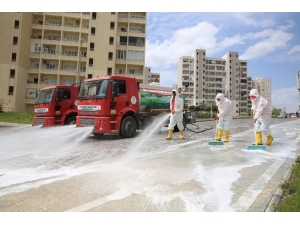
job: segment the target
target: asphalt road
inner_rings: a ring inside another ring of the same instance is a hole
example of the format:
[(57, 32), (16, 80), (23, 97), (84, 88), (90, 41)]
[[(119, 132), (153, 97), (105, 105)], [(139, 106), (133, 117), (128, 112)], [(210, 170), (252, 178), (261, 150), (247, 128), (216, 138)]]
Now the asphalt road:
[[(231, 131), (230, 141), (221, 146), (212, 146), (207, 144), (215, 135), (215, 121), (200, 122), (189, 126), (185, 131), (185, 140), (179, 139), (179, 133), (174, 133), (172, 141), (164, 140), (168, 129), (153, 127), (138, 133), (136, 137), (129, 139), (123, 139), (117, 135), (106, 135), (101, 139), (91, 136), (91, 128), (77, 128), (73, 125), (53, 128), (39, 128), (28, 126), (0, 126), (0, 212), (80, 212), (84, 211), (97, 212), (242, 212), (262, 212), (266, 210), (284, 177), (297, 156), (299, 150), (300, 128), (300, 120), (296, 118), (288, 119), (273, 119), (271, 127), (274, 140), (271, 146), (267, 146), (267, 151), (251, 150), (246, 150), (246, 146), (250, 145), (254, 141), (253, 124), (251, 119), (238, 119), (234, 120)], [(263, 137), (264, 143), (267, 137)]]

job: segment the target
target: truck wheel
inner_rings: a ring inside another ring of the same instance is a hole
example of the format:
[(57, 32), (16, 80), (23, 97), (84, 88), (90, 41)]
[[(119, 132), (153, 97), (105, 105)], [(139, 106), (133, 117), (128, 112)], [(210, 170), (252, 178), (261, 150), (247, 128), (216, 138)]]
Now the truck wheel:
[[(184, 126), (183, 130), (185, 130), (187, 123), (186, 117), (183, 115), (182, 124), (183, 122), (183, 128)], [(179, 132), (179, 130), (177, 126), (177, 124), (174, 128), (173, 132)]]
[(136, 122), (133, 117), (129, 116), (128, 116), (124, 118), (121, 124), (121, 126), (120, 133), (119, 133), (121, 137), (126, 138), (130, 138), (134, 136), (136, 132)]
[(69, 117), (65, 123), (65, 125), (71, 125), (76, 124), (76, 117), (72, 116), (73, 117)]

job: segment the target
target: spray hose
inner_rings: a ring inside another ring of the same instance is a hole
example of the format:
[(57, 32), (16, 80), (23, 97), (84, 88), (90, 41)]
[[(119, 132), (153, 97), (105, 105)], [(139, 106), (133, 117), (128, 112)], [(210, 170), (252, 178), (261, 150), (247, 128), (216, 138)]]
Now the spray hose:
[[(209, 130), (213, 129), (213, 127), (207, 128), (197, 132), (193, 130), (189, 129), (186, 125), (186, 129), (194, 133), (199, 133)], [(199, 126), (196, 124), (189, 124), (197, 127), (196, 129), (199, 129)]]

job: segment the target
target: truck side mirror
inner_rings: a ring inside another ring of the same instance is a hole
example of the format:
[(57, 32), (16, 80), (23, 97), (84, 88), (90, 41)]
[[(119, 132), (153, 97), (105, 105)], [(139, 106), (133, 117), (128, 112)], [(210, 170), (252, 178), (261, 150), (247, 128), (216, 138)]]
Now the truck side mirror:
[(111, 96), (113, 97), (117, 97), (118, 95), (118, 83), (117, 82), (113, 82), (112, 85), (112, 89)]

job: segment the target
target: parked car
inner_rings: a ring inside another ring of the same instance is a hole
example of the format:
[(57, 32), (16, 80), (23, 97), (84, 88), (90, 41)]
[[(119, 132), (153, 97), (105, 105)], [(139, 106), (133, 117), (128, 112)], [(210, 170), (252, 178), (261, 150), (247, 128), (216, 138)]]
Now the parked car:
[(294, 112), (292, 115), (291, 113), (291, 118), (296, 118), (296, 114)]

